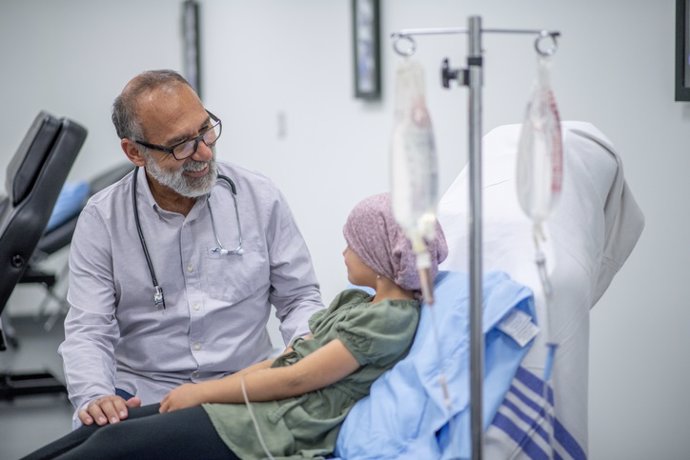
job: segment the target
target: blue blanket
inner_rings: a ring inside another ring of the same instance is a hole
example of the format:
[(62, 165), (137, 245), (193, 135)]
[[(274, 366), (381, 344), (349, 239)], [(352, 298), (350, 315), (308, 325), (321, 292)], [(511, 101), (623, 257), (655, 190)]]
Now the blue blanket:
[[(442, 272), (436, 280), (435, 295), (436, 301), (433, 307), (424, 306), (415, 340), (408, 356), (377, 380), (372, 386), (370, 395), (357, 403), (348, 415), (340, 431), (336, 447), (336, 455), (344, 459), (419, 459), (470, 458), (469, 383), (469, 280), (467, 275), (454, 272)], [(506, 273), (494, 272), (485, 275), (483, 286), (483, 327), (485, 336), (485, 369), (483, 419), (485, 429), (493, 418), (506, 393), (521, 361), (533, 342), (532, 338), (537, 332), (532, 294), (529, 289), (510, 280)], [(439, 380), (442, 375), (447, 379), (451, 402), (449, 408), (444, 400)], [(438, 333), (441, 352), (440, 357), (434, 336), (434, 322)]]

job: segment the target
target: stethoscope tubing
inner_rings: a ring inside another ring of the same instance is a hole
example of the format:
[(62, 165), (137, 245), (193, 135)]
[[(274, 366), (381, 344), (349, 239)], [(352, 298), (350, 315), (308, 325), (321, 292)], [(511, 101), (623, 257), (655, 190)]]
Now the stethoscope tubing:
[[(154, 288), (154, 304), (157, 308), (160, 304), (164, 310), (166, 308), (163, 290), (158, 281), (141, 226), (140, 221), (137, 199), (137, 176), (140, 168), (136, 167), (132, 176), (132, 202), (137, 232), (150, 274), (152, 284)], [(236, 251), (238, 254), (242, 254), (242, 236), (237, 203), (237, 191), (235, 183), (227, 176), (219, 173), (217, 178), (227, 183), (233, 196), (238, 227), (239, 237), (239, 245)], [(216, 232), (214, 223), (212, 223), (216, 240), (218, 240)], [(223, 248), (219, 241), (218, 241), (219, 247)]]

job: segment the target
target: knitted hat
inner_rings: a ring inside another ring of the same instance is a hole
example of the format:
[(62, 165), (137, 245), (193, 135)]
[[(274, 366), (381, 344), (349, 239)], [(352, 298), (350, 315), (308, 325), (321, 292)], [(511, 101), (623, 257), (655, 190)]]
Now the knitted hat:
[[(386, 193), (368, 197), (357, 204), (349, 215), (343, 230), (346, 241), (351, 250), (355, 252), (365, 264), (377, 273), (390, 279), (405, 290), (417, 291), (421, 288), (416, 266), (416, 259), (411, 244), (392, 214), (390, 195)], [(438, 270), (438, 264), (446, 258), (448, 250), (443, 232), (440, 226), (436, 221), (436, 235), (434, 239), (426, 242), (431, 258), (430, 276), (434, 278)]]

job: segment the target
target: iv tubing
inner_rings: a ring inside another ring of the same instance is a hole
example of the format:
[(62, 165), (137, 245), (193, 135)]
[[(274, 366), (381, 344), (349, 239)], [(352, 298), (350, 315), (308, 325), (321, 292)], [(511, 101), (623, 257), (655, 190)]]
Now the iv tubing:
[(240, 376), (240, 381), (242, 393), (244, 401), (253, 424), (259, 441), (262, 448), (266, 454), (269, 460), (275, 460), (274, 458), (268, 449), (261, 432), (256, 418), (252, 408), (247, 394), (245, 385), (244, 376)]

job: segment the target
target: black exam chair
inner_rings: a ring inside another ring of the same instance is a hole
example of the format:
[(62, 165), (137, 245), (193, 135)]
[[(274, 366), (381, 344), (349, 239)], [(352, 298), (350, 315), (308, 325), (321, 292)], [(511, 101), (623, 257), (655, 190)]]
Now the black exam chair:
[[(35, 119), (7, 168), (6, 183), (7, 196), (0, 199), (0, 315), (4, 309), (13, 290), (26, 271), (29, 262), (44, 232), (61, 189), (85, 140), (87, 133), (85, 128), (66, 118), (58, 119), (42, 110)], [(0, 374), (0, 399), (12, 399), (17, 396), (47, 393), (66, 393), (64, 385), (47, 372), (22, 374)], [(6, 349), (4, 334), (0, 322), (0, 352)]]

